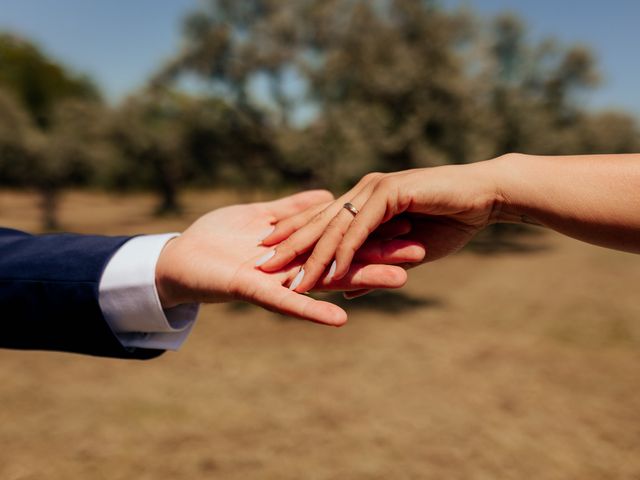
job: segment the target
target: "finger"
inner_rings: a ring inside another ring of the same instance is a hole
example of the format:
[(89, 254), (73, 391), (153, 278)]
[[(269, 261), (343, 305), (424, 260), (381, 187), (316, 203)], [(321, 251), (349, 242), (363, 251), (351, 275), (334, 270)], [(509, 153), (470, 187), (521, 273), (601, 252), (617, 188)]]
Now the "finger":
[(275, 226), (274, 230), (266, 237), (262, 241), (262, 245), (271, 246), (281, 242), (308, 223), (310, 222), (313, 217), (317, 215), (329, 206), (330, 202), (326, 202), (319, 205), (313, 206), (308, 208), (304, 211), (279, 221)]
[(323, 290), (329, 290), (352, 291), (356, 290), (380, 288), (391, 289), (400, 288), (405, 285), (408, 277), (406, 272), (402, 267), (387, 265), (370, 265), (354, 263), (347, 274), (342, 278), (337, 280), (326, 275), (317, 283), (314, 289)]
[(332, 204), (321, 212), (317, 214), (305, 225), (294, 232), (274, 249), (267, 253), (255, 264), (263, 271), (269, 273), (280, 270), (297, 258), (305, 254), (312, 249), (317, 240), (322, 234), (336, 209), (336, 205)]
[(335, 274), (336, 278), (340, 278), (348, 272), (349, 266), (356, 252), (364, 243), (369, 236), (384, 220), (387, 213), (387, 204), (386, 192), (379, 190), (373, 193), (350, 224), (341, 241), (335, 250), (335, 257), (336, 263)]
[(410, 233), (412, 229), (412, 223), (406, 218), (394, 218), (387, 222), (380, 225), (371, 235), (383, 239), (390, 239)]
[(252, 301), (272, 311), (314, 322), (332, 326), (340, 326), (347, 322), (347, 315), (345, 311), (336, 305), (331, 303), (314, 299), (310, 296), (302, 295), (280, 285), (275, 285), (271, 288), (259, 288), (254, 294)]
[(264, 262), (260, 261), (257, 265), (260, 269), (266, 272), (273, 272), (281, 269), (298, 256), (312, 249), (331, 221), (342, 209), (346, 198), (350, 198), (350, 195), (356, 195), (371, 182), (374, 182), (376, 177), (369, 175), (361, 180), (352, 190), (327, 206), (323, 211), (312, 217), (309, 223), (299, 229), (289, 236), (286, 240), (279, 244), (277, 248), (266, 256)]
[(414, 240), (397, 239), (391, 240), (369, 239), (365, 243), (354, 255), (354, 262), (372, 264), (394, 264), (422, 262), (426, 254), (426, 250), (424, 246), (421, 242)]
[[(336, 248), (340, 244), (345, 233), (354, 219), (354, 214), (345, 208), (341, 208), (334, 217), (324, 231), (313, 249), (313, 251), (303, 266), (304, 276), (295, 290), (301, 292), (306, 292), (312, 288), (322, 275), (335, 256)], [(373, 190), (374, 185), (366, 186), (351, 202), (357, 209), (361, 205), (365, 204), (367, 199)]]
[(463, 226), (447, 219), (429, 218), (413, 220), (414, 224), (414, 228), (406, 238), (408, 240), (418, 241), (427, 246), (427, 254), (423, 262), (430, 262), (442, 258), (460, 250), (470, 241), (474, 233)]
[(266, 203), (266, 205), (269, 210), (277, 221), (283, 220), (306, 210), (310, 207), (320, 204), (325, 204), (334, 200), (333, 194), (326, 190), (308, 190)]
[(343, 297), (348, 300), (351, 300), (365, 295), (375, 290), (372, 289), (363, 289), (354, 291), (347, 292), (343, 292)]

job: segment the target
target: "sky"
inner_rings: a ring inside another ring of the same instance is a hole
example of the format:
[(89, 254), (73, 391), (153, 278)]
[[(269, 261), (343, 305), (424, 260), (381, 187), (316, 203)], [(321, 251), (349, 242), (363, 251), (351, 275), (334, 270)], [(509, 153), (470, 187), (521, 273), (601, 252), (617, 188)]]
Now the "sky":
[[(36, 41), (50, 55), (68, 65), (93, 77), (109, 99), (114, 102), (142, 85), (160, 64), (177, 50), (180, 44), (180, 23), (185, 14), (199, 5), (196, 0), (0, 0), (0, 30), (9, 30), (20, 33)], [(567, 44), (582, 43), (590, 46), (595, 53), (603, 76), (603, 85), (588, 97), (593, 108), (621, 108), (640, 116), (640, 61), (637, 50), (640, 45), (640, 3), (636, 0), (610, 0), (606, 2), (582, 0), (440, 0), (447, 6), (466, 6), (484, 16), (490, 16), (506, 11), (514, 12), (524, 18), (534, 39), (552, 36)]]
[(603, 80), (598, 90), (589, 95), (590, 105), (595, 108), (615, 108), (627, 110), (640, 117), (640, 56), (638, 50), (640, 46), (640, 3), (636, 0), (519, 0), (445, 0), (445, 4), (452, 6), (467, 6), (484, 16), (489, 17), (507, 11), (515, 13), (524, 19), (528, 27), (532, 38), (537, 39), (553, 36), (565, 44), (583, 44), (588, 46), (594, 51)]

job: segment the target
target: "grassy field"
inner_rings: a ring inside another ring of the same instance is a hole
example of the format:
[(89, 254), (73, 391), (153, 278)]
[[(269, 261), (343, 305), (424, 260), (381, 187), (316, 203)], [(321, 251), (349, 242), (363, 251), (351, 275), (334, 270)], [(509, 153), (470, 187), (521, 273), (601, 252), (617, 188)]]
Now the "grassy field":
[[(549, 233), (525, 237), (516, 245), (490, 254), (469, 252), (413, 271), (406, 289), (349, 302), (350, 323), (339, 330), (283, 318), (254, 307), (236, 304), (205, 307), (189, 340), (180, 351), (146, 362), (99, 359), (59, 353), (0, 351), (0, 479), (279, 479), (640, 479), (640, 257), (589, 246)], [(62, 220), (67, 230), (102, 233), (147, 233), (181, 229), (202, 212), (235, 200), (231, 194), (189, 194), (184, 218), (151, 221), (152, 199), (144, 196), (121, 196), (75, 193), (64, 198)], [(0, 192), (0, 225), (37, 231), (37, 213), (32, 196)]]

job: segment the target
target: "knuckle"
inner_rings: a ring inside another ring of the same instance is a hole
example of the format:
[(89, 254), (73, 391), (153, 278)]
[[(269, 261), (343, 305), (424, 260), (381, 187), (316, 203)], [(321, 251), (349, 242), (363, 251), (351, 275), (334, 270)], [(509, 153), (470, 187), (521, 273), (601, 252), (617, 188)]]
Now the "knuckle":
[(335, 198), (334, 197), (333, 193), (326, 189), (318, 189), (314, 191), (317, 200), (322, 201), (331, 201)]
[(379, 179), (383, 174), (379, 172), (370, 172), (363, 177), (363, 180), (368, 182)]
[(312, 224), (316, 225), (325, 222), (325, 215), (326, 217), (325, 210), (314, 215), (311, 219), (309, 223)]
[(394, 177), (386, 176), (385, 177), (380, 179), (377, 184), (376, 187), (377, 190), (387, 190), (393, 187), (395, 180), (392, 178)]
[(296, 227), (296, 219), (287, 219), (282, 221), (277, 224), (272, 234), (276, 233), (281, 234), (288, 234), (293, 231)]
[(338, 216), (335, 216), (329, 223), (327, 227), (327, 230), (331, 229), (332, 230), (339, 229), (341, 225), (342, 222), (340, 221)]
[(353, 235), (366, 238), (370, 233), (369, 228), (362, 223), (364, 222), (357, 217), (354, 219), (349, 227), (350, 235), (354, 236)]
[(277, 253), (279, 258), (289, 258), (291, 255), (292, 251), (291, 247), (287, 244), (287, 241), (286, 241), (277, 246)]
[(281, 257), (288, 258), (295, 258), (299, 253), (300, 248), (296, 246), (293, 239), (288, 239), (283, 242), (277, 247), (277, 251)]
[(346, 243), (342, 242), (338, 247), (336, 251), (336, 255), (341, 257), (342, 258), (349, 256), (352, 256), (357, 251), (357, 247), (352, 243)]
[(323, 269), (328, 265), (328, 261), (325, 255), (321, 254), (316, 249), (307, 260), (305, 264), (305, 271), (314, 271), (318, 270)]
[(340, 237), (344, 234), (345, 228), (342, 224), (337, 215), (327, 226), (322, 236), (323, 240), (323, 243), (327, 242), (327, 239), (338, 237)]

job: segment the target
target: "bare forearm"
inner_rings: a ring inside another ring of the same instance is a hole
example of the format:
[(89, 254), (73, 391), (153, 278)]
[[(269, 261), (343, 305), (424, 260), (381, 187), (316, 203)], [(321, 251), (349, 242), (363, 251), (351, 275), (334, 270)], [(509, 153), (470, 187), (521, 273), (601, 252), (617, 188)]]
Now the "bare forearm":
[(559, 156), (551, 157), (522, 155), (516, 154), (502, 157), (486, 163), (494, 172), (498, 187), (498, 199), (495, 220), (501, 222), (538, 223), (570, 236), (590, 243), (632, 252), (640, 253), (640, 154), (611, 155)]

